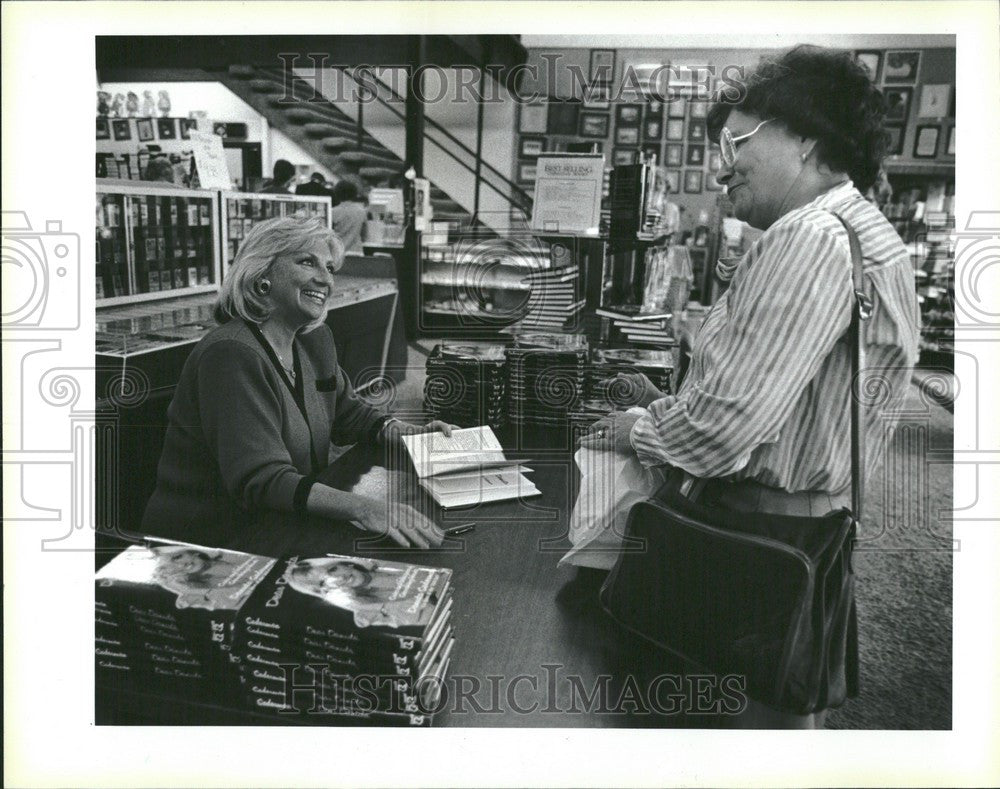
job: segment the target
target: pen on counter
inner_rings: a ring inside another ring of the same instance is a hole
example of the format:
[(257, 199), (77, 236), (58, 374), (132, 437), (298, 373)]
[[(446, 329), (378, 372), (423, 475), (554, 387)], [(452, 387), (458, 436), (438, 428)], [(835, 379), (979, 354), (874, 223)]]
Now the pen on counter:
[(463, 534), (474, 530), (477, 524), (473, 523), (466, 523), (445, 530), (445, 535), (449, 537)]

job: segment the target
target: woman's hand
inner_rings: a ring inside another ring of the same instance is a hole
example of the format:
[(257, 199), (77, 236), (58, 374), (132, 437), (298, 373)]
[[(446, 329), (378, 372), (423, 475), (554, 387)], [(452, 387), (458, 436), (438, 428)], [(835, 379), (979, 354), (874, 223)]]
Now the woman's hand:
[(633, 451), (630, 441), (630, 433), (636, 421), (640, 418), (641, 414), (619, 411), (611, 414), (595, 423), (588, 434), (581, 437), (579, 441), (580, 446), (591, 449), (614, 451), (623, 454), (627, 454)]
[(646, 407), (653, 402), (667, 396), (664, 392), (660, 391), (647, 376), (641, 373), (618, 373), (613, 377), (601, 381), (599, 386), (609, 391), (609, 398), (627, 407), (633, 406)]
[(382, 535), (386, 535), (401, 546), (427, 549), (432, 546), (438, 546), (444, 541), (445, 533), (429, 519), (412, 507), (397, 501), (390, 501), (380, 498), (359, 497), (360, 501), (354, 519), (364, 530)]
[(434, 420), (423, 426), (405, 422), (396, 418), (386, 424), (382, 436), (383, 441), (388, 445), (398, 444), (402, 436), (439, 431), (443, 433), (446, 437), (450, 437), (452, 429), (457, 429), (457, 426), (438, 420)]

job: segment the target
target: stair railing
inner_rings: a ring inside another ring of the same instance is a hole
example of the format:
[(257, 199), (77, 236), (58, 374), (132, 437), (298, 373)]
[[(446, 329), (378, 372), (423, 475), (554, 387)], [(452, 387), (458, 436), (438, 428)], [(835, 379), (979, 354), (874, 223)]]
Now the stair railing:
[[(530, 214), (532, 198), (519, 186), (482, 158), (480, 153), (474, 151), (434, 120), (425, 116), (424, 123), (442, 136), (456, 148), (471, 158), (476, 164), (465, 162), (452, 150), (433, 138), (425, 130), (425, 136), (433, 142), (476, 179), (478, 183), (484, 184), (512, 206)], [(405, 114), (375, 91), (373, 98), (389, 110), (398, 118), (405, 123)], [(405, 102), (405, 99), (390, 86), (378, 80), (379, 87), (384, 88), (394, 102)], [(354, 73), (353, 69), (343, 69), (358, 85), (370, 91), (371, 83), (364, 81)], [(501, 183), (499, 187), (483, 176), (484, 170)], [(359, 120), (363, 102), (358, 102)], [(507, 188), (508, 192), (503, 192), (503, 187)]]

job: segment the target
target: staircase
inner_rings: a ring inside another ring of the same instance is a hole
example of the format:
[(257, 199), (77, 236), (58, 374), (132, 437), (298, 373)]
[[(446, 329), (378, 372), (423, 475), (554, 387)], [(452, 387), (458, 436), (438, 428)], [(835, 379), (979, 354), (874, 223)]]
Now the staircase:
[[(313, 84), (293, 76), (290, 87), (296, 102), (286, 100), (285, 76), (280, 69), (241, 65), (214, 72), (214, 77), (268, 120), (271, 126), (283, 132), (324, 166), (339, 176), (354, 175), (368, 186), (375, 186), (401, 174), (405, 163), (369, 134), (334, 104), (321, 96), (316, 96)], [(467, 228), (473, 219), (469, 213), (431, 180), (431, 201), (433, 208), (433, 221), (448, 222)]]

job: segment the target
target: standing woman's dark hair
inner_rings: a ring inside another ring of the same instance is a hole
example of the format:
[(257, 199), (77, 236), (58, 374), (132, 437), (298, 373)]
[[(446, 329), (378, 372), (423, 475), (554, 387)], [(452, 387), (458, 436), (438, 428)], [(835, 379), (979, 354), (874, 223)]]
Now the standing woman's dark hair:
[(764, 61), (749, 77), (744, 89), (733, 99), (723, 96), (709, 111), (707, 121), (709, 137), (716, 143), (732, 109), (737, 109), (764, 119), (778, 119), (793, 133), (818, 140), (815, 151), (820, 161), (836, 172), (846, 172), (860, 192), (866, 192), (876, 181), (886, 149), (884, 122), (885, 112), (883, 94), (873, 84), (865, 67), (855, 60), (851, 52), (800, 44), (773, 60)]

